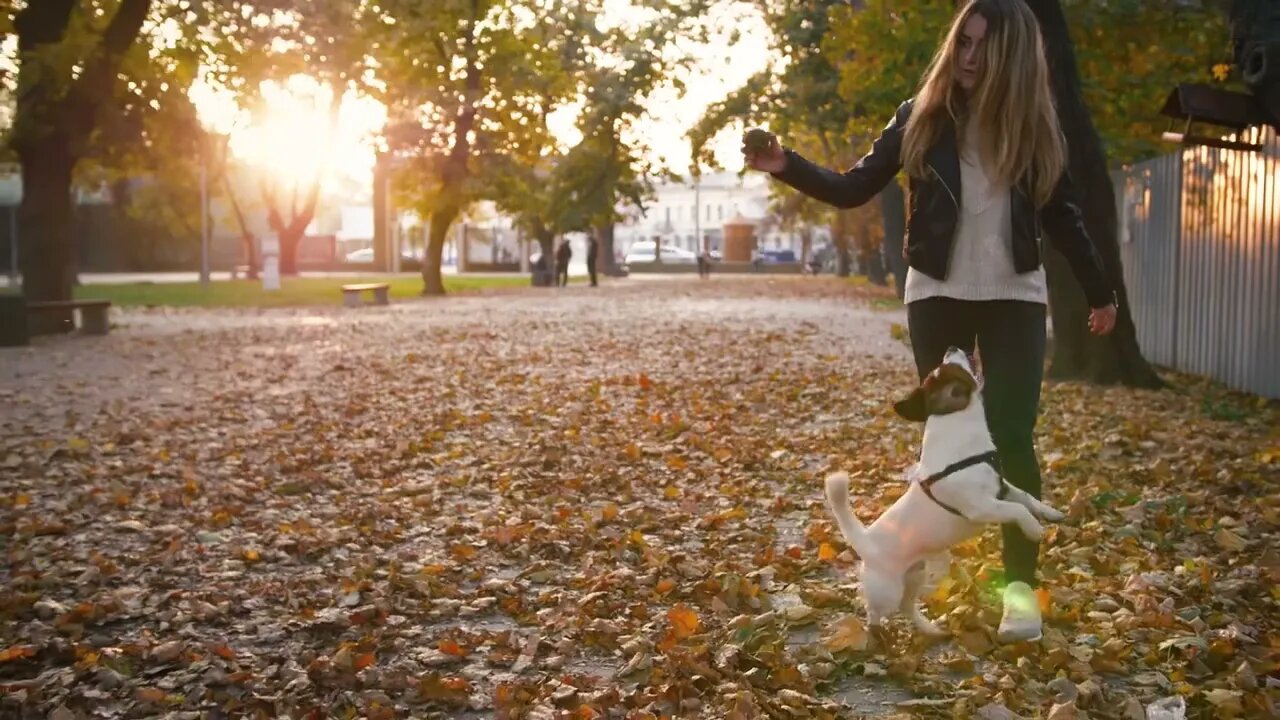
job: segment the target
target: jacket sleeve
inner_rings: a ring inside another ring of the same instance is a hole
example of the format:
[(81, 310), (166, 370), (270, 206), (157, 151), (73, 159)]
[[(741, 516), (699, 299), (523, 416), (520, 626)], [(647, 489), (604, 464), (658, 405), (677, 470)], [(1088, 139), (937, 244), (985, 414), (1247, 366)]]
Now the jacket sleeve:
[(1068, 173), (1064, 171), (1049, 200), (1040, 212), (1041, 221), (1055, 247), (1061, 252), (1068, 261), (1085, 294), (1090, 308), (1099, 308), (1116, 302), (1114, 291), (1107, 278), (1101, 258), (1085, 227), (1073, 184)]
[(858, 207), (875, 197), (896, 175), (901, 168), (901, 147), (904, 130), (911, 108), (911, 101), (902, 104), (867, 154), (846, 172), (841, 173), (818, 166), (789, 149), (785, 150), (787, 161), (785, 168), (772, 176), (801, 192), (818, 200), (843, 209)]

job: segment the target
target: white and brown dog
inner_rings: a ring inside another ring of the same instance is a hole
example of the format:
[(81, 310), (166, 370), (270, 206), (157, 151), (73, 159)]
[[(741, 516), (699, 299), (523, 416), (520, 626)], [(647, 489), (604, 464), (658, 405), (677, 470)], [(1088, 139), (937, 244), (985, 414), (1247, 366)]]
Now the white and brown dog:
[(825, 480), (827, 499), (843, 535), (860, 557), (859, 575), (870, 628), (879, 628), (895, 611), (907, 614), (921, 633), (938, 637), (947, 634), (922, 615), (918, 601), (926, 584), (926, 562), (945, 558), (949, 548), (979, 534), (986, 523), (1016, 523), (1028, 538), (1039, 541), (1045, 530), (1037, 518), (1059, 522), (1063, 514), (1006, 482), (998, 470), (994, 445), (987, 427), (981, 393), (981, 379), (967, 355), (953, 346), (945, 355), (942, 363), (907, 398), (895, 404), (896, 413), (909, 420), (925, 423), (923, 446), (918, 465), (909, 472), (910, 485), (907, 491), (869, 527), (864, 527), (849, 508), (849, 476), (843, 472), (830, 475)]

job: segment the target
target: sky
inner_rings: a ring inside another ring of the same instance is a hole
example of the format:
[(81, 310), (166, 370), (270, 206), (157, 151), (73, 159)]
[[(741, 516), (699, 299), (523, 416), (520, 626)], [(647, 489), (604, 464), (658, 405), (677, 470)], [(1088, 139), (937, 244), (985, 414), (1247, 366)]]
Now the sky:
[[(296, 77), (286, 86), (271, 85), (264, 88), (270, 112), (254, 122), (228, 97), (200, 84), (190, 92), (204, 122), (217, 132), (229, 133), (232, 153), (286, 179), (311, 177), (318, 167), (327, 169), (326, 189), (333, 190), (372, 175), (374, 139), (385, 121), (385, 109), (373, 99), (349, 95), (345, 101), (336, 134), (330, 135), (325, 124), (326, 91), (308, 77)], [(714, 31), (711, 41), (701, 44), (688, 43), (683, 47), (695, 60), (694, 65), (682, 74), (685, 85), (683, 93), (670, 84), (658, 90), (650, 100), (648, 116), (631, 129), (651, 150), (651, 160), (680, 173), (687, 170), (691, 161), (688, 141), (684, 136), (710, 103), (720, 100), (770, 63), (769, 31), (750, 4), (726, 0), (706, 19)], [(729, 170), (740, 169), (739, 139), (742, 128), (727, 128), (712, 141), (718, 161)], [(570, 107), (550, 117), (551, 129), (567, 148), (579, 140), (575, 124), (577, 108)], [(605, 22), (627, 25), (644, 22), (644, 15), (627, 0), (606, 0)], [(730, 42), (730, 35), (737, 30), (737, 42)]]
[[(683, 75), (686, 86), (683, 95), (670, 85), (656, 92), (650, 104), (651, 123), (643, 131), (656, 156), (673, 169), (683, 170), (689, 167), (691, 159), (685, 133), (700, 117), (707, 106), (722, 99), (768, 65), (771, 57), (769, 30), (756, 10), (748, 3), (724, 2), (707, 19), (714, 30), (710, 41), (704, 44), (689, 44), (684, 47), (695, 59), (695, 66)], [(723, 166), (737, 170), (741, 165), (740, 138), (743, 128), (731, 128), (719, 134), (713, 143), (717, 159)], [(622, 19), (638, 15), (627, 0), (610, 0), (606, 6), (606, 13)], [(735, 29), (737, 33), (736, 41), (731, 41)]]

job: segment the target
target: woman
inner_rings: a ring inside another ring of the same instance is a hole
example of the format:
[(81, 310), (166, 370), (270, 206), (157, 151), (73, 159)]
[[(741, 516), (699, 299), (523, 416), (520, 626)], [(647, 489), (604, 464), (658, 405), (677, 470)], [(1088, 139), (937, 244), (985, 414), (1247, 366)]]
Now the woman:
[[(1040, 498), (1041, 480), (1033, 440), (1045, 356), (1047, 292), (1040, 245), (1041, 226), (1068, 260), (1092, 308), (1088, 325), (1096, 335), (1110, 332), (1116, 320), (1115, 297), (1081, 219), (1066, 172), (1066, 148), (1053, 103), (1043, 43), (1035, 17), (1022, 0), (972, 0), (958, 14), (913, 99), (903, 103), (866, 156), (844, 174), (821, 168), (772, 140), (762, 148), (744, 144), (746, 163), (817, 199), (845, 209), (870, 201), (902, 168), (908, 173), (910, 190), (905, 297), (913, 355), (921, 379), (937, 366), (948, 346), (981, 351), (985, 372), (984, 404), (1005, 477), (1016, 486)], [(1013, 526), (1003, 528), (1003, 559), (1007, 573), (999, 638), (1007, 642), (1040, 638), (1041, 616), (1035, 593), (1038, 546)]]

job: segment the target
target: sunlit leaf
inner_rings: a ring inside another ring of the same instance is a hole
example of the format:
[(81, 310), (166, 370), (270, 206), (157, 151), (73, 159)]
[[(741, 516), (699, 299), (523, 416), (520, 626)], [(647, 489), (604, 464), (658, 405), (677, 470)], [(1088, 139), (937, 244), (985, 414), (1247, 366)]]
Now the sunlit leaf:
[(700, 623), (697, 613), (692, 609), (680, 602), (666, 613), (676, 638), (685, 638), (697, 633)]
[(848, 650), (861, 651), (866, 649), (869, 637), (864, 625), (858, 618), (852, 615), (844, 615), (829, 627), (827, 633), (822, 640), (824, 646), (833, 653)]

